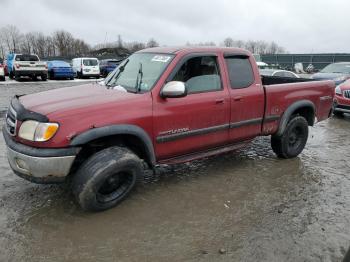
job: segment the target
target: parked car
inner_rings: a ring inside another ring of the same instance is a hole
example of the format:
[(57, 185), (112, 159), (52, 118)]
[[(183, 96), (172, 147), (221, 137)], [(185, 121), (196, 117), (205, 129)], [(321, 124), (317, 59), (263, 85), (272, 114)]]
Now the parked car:
[(333, 81), (317, 81), (281, 84), (279, 78), (275, 78), (275, 83), (267, 87), (261, 77), (252, 54), (242, 49), (230, 48), (163, 48), (144, 49), (133, 54), (118, 67), (118, 72), (110, 78), (105, 87), (94, 83), (42, 92), (13, 98), (8, 109), (6, 123), (3, 133), (7, 147), (7, 154), (11, 168), (21, 177), (36, 183), (46, 183), (63, 182), (69, 177), (75, 197), (84, 210), (99, 211), (113, 207), (125, 198), (142, 178), (145, 164), (153, 171), (157, 165), (181, 163), (239, 149), (246, 145), (256, 137), (271, 135), (271, 147), (279, 158), (294, 158), (302, 152), (308, 139), (308, 126), (313, 126), (315, 119), (322, 121), (331, 116), (335, 85)]
[(293, 72), (285, 70), (267, 69), (261, 69), (260, 72), (261, 75), (268, 76), (282, 77), (297, 78), (301, 78), (298, 75)]
[(47, 66), (46, 62), (41, 61), (37, 55), (33, 54), (9, 54), (7, 57), (7, 63), (9, 74), (9, 76), (12, 80), (14, 77), (17, 81), (23, 76), (29, 76), (35, 81), (39, 75), (43, 81), (47, 81)]
[(104, 59), (106, 60), (101, 60), (99, 64), (100, 66), (100, 72), (103, 77), (105, 77), (111, 72), (120, 64), (121, 60), (111, 59)]
[(99, 63), (97, 58), (73, 58), (72, 63), (73, 71), (76, 77), (81, 78), (88, 77), (92, 77), (99, 78), (100, 74)]
[(313, 77), (310, 78), (317, 80), (332, 80), (338, 85), (350, 78), (350, 62), (341, 62), (337, 63), (334, 63), (327, 66), (319, 72), (311, 76)]
[(345, 113), (349, 113), (350, 115), (350, 80), (347, 80), (347, 81), (337, 86), (335, 90), (335, 96), (333, 109), (335, 115), (341, 116)]
[(0, 81), (5, 81), (5, 72), (3, 63), (0, 59)]
[(48, 73), (49, 79), (68, 78), (72, 80), (74, 79), (74, 73), (72, 68), (70, 64), (64, 61), (56, 60), (52, 61), (47, 62), (48, 68)]

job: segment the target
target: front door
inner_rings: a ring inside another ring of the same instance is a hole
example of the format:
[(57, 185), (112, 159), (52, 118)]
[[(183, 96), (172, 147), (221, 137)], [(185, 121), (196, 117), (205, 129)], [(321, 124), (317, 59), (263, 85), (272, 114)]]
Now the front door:
[(154, 133), (156, 137), (155, 144), (156, 155), (159, 160), (166, 159), (171, 157), (184, 155), (218, 146), (226, 143), (228, 139), (229, 111), (229, 95), (227, 89), (223, 87), (218, 59), (216, 55), (200, 55), (192, 56), (181, 60), (175, 70), (171, 75), (170, 81), (180, 81), (184, 82), (188, 91), (188, 96), (181, 98), (172, 98), (162, 99), (158, 93), (154, 101)]

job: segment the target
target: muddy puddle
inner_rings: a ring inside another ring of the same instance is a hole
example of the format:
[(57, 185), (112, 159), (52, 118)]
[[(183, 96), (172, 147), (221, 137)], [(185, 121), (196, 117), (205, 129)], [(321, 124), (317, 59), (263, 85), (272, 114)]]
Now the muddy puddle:
[(159, 168), (156, 176), (148, 176), (144, 184), (119, 206), (106, 212), (94, 214), (82, 212), (73, 202), (67, 186), (56, 186), (35, 185), (16, 177), (8, 167), (3, 138), (0, 139), (0, 261), (340, 261), (350, 244), (350, 118), (334, 118), (318, 124), (316, 128), (312, 128), (307, 147), (299, 158), (288, 160), (278, 160), (270, 149), (269, 138), (258, 138), (246, 149), (237, 154), (227, 154), (189, 164)]

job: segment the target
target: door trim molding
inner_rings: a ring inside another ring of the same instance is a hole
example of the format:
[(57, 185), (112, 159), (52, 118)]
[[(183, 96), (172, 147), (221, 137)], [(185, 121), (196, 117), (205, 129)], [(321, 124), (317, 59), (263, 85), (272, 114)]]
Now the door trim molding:
[(209, 134), (210, 133), (221, 131), (229, 129), (240, 128), (246, 126), (261, 124), (264, 121), (268, 122), (277, 120), (281, 117), (280, 116), (274, 115), (272, 116), (267, 116), (265, 119), (261, 118), (256, 118), (227, 124), (215, 126), (204, 128), (193, 130), (183, 132), (174, 134), (162, 135), (157, 136), (156, 141), (158, 143), (164, 143), (169, 142), (180, 139), (193, 136)]

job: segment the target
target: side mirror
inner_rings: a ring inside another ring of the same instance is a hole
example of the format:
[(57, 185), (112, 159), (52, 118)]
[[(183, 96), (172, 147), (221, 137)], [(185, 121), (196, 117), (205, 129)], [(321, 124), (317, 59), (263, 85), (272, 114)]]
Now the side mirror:
[(185, 83), (178, 81), (171, 81), (167, 83), (166, 83), (161, 92), (160, 95), (163, 98), (176, 98), (185, 97), (187, 94), (187, 90), (185, 84)]

